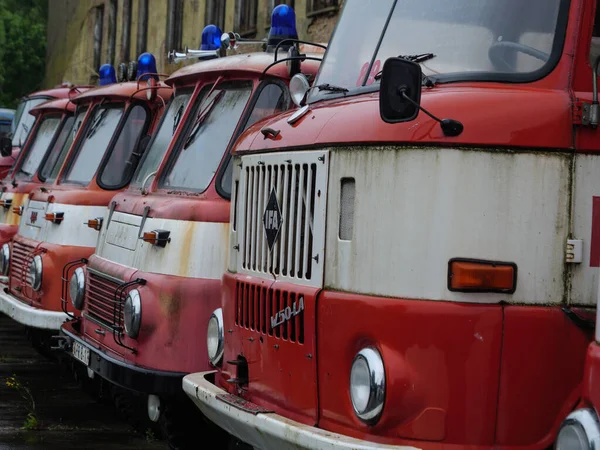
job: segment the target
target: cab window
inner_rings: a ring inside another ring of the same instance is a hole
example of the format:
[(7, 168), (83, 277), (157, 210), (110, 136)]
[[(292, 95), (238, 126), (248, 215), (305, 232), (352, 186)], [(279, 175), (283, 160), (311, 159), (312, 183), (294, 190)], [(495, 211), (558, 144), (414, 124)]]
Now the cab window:
[[(240, 134), (255, 123), (265, 118), (282, 112), (288, 109), (290, 105), (290, 100), (286, 89), (280, 85), (275, 83), (268, 83), (259, 91), (257, 99), (247, 117), (248, 118), (242, 130), (240, 130)], [(232, 160), (230, 159), (219, 181), (221, 194), (229, 198), (231, 196), (232, 180)]]
[(78, 151), (70, 163), (70, 167), (64, 181), (67, 183), (74, 183), (87, 185), (93, 178), (106, 151), (124, 112), (124, 106), (107, 106), (98, 106), (93, 113), (86, 128), (85, 133), (80, 142)]
[(16, 175), (16, 179), (31, 179), (37, 170), (48, 148), (51, 143), (60, 124), (60, 116), (56, 115), (42, 118), (38, 128)]
[(99, 183), (103, 188), (119, 188), (128, 183), (135, 168), (139, 157), (135, 153), (136, 147), (142, 135), (147, 130), (147, 124), (148, 114), (145, 108), (140, 105), (134, 105), (129, 111), (124, 125), (105, 165), (100, 176)]
[(83, 108), (78, 110), (75, 118), (71, 120), (70, 124), (66, 123), (63, 127), (61, 134), (65, 133), (65, 139), (61, 143), (61, 138), (59, 138), (53, 147), (53, 149), (48, 155), (42, 166), (41, 170), (38, 173), (38, 177), (43, 181), (50, 181), (56, 179), (75, 137), (81, 126), (87, 112), (87, 108)]
[(237, 127), (241, 116), (245, 109), (252, 91), (252, 83), (248, 81), (235, 81), (220, 84), (201, 102), (195, 113), (189, 117), (185, 136), (178, 145), (177, 149), (173, 156), (168, 169), (159, 182), (159, 186), (166, 189), (203, 192), (210, 184)]
[(176, 96), (172, 98), (166, 111), (164, 112), (162, 120), (158, 129), (155, 133), (152, 141), (136, 171), (132, 184), (140, 186), (144, 181), (148, 175), (156, 171), (162, 159), (170, 144), (172, 138), (176, 133), (193, 92), (191, 89), (179, 92)]

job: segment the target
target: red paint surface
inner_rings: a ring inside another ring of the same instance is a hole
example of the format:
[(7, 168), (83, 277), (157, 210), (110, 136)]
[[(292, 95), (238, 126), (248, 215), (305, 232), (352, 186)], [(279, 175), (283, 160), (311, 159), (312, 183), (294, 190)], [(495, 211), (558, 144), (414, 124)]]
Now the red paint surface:
[(583, 379), (583, 398), (586, 406), (593, 407), (597, 414), (600, 410), (600, 347), (597, 342), (594, 342), (589, 345), (586, 357), (584, 374)]

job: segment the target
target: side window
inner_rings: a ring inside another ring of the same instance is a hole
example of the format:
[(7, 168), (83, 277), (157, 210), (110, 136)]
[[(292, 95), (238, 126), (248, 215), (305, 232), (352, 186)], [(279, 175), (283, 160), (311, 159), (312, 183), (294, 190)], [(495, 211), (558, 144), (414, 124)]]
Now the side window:
[[(279, 84), (271, 83), (262, 88), (255, 103), (241, 132), (245, 130), (257, 122), (267, 117), (283, 112), (289, 108), (290, 102), (287, 92)], [(232, 173), (232, 159), (230, 158), (220, 180), (220, 192), (228, 197), (231, 197)]]
[(59, 146), (55, 144), (54, 148), (47, 158), (38, 174), (40, 180), (44, 181), (56, 179), (76, 135), (81, 126), (87, 112), (87, 107), (78, 111), (74, 121), (72, 121), (70, 127), (65, 123), (64, 130), (69, 130), (69, 131), (63, 143)]
[(596, 6), (595, 18), (591, 44), (590, 51), (590, 64), (593, 65), (596, 60), (600, 55), (600, 2)]
[(137, 164), (138, 160), (134, 152), (140, 137), (146, 127), (147, 117), (147, 113), (144, 107), (137, 105), (132, 107), (118, 139), (115, 144), (100, 177), (100, 183), (103, 187), (110, 188), (117, 188), (122, 186), (128, 182)]
[(77, 152), (71, 160), (68, 174), (65, 178), (66, 183), (88, 184), (93, 178), (106, 152), (123, 114), (123, 107), (107, 107), (98, 107), (93, 113), (86, 126), (85, 135), (80, 138), (80, 145)]
[(61, 116), (48, 116), (43, 118), (34, 136), (18, 171), (16, 177), (20, 179), (31, 179), (37, 170), (48, 148), (51, 143), (60, 124), (61, 120)]

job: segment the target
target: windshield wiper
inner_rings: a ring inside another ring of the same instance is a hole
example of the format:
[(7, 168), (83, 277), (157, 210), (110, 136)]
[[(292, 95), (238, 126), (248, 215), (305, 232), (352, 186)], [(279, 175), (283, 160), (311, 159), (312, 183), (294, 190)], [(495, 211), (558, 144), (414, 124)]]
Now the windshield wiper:
[(191, 133), (184, 145), (183, 148), (185, 150), (193, 143), (202, 125), (206, 120), (215, 107), (223, 97), (225, 93), (225, 90), (221, 90), (211, 101), (209, 105), (206, 106), (204, 110), (199, 113), (196, 120)]
[(104, 119), (108, 111), (107, 109), (103, 109), (93, 122), (88, 133), (87, 134), (86, 139), (90, 139), (95, 133)]
[[(421, 53), (423, 54), (407, 55), (399, 55), (398, 58), (404, 59), (413, 62), (417, 63), (421, 63), (430, 59), (434, 58), (436, 55), (432, 53)], [(380, 80), (382, 75), (382, 71), (378, 72), (374, 78), (376, 81)], [(429, 78), (424, 75), (423, 80), (424, 82)]]
[(338, 92), (342, 92), (344, 93), (349, 92), (349, 89), (342, 87), (337, 86), (328, 84), (329, 83), (325, 83), (317, 86), (314, 86), (321, 91)]

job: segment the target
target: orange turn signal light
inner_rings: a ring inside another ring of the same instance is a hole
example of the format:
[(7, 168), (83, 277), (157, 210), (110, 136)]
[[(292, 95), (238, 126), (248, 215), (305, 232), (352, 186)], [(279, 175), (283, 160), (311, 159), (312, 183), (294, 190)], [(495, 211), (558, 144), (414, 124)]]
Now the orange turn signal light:
[(148, 232), (144, 232), (141, 238), (144, 241), (156, 246), (165, 247), (168, 242), (170, 242), (170, 231), (164, 230), (155, 230)]
[(46, 213), (45, 218), (47, 220), (57, 224), (61, 223), (64, 219), (64, 213), (62, 212), (56, 212), (54, 213)]
[(87, 225), (88, 227), (96, 230), (100, 230), (102, 226), (103, 220), (103, 218), (101, 217), (96, 217), (98, 218), (88, 220)]
[(12, 210), (13, 214), (15, 214), (21, 216), (23, 212), (23, 206), (16, 206), (18, 207), (13, 207)]
[(480, 292), (503, 293), (514, 293), (516, 289), (517, 279), (517, 266), (513, 263), (460, 258), (450, 259), (448, 266), (448, 290), (456, 292)]

